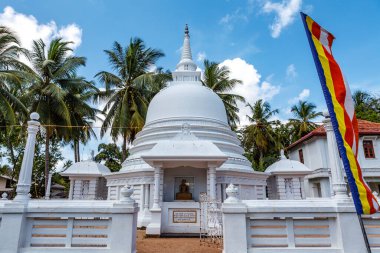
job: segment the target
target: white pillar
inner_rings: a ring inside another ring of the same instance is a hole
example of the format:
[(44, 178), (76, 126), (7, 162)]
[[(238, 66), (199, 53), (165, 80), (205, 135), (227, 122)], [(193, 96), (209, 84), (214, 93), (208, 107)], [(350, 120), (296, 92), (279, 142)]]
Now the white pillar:
[(161, 167), (155, 167), (154, 172), (154, 192), (153, 205), (151, 209), (150, 208), (151, 217), (150, 222), (147, 227), (146, 232), (147, 235), (160, 235), (161, 233), (161, 217), (160, 196)]
[(342, 169), (341, 168), (340, 159), (337, 147), (337, 144), (330, 117), (325, 113), (324, 127), (326, 131), (327, 141), (328, 150), (329, 162), (331, 169), (331, 180), (332, 190), (335, 198), (347, 198), (347, 190)]
[(143, 193), (142, 206), (143, 204), (141, 219), (139, 222), (140, 224), (140, 226), (144, 226), (146, 227), (149, 223), (151, 219), (151, 215), (149, 209), (149, 184), (145, 184), (141, 186), (143, 187)]
[(144, 184), (144, 211), (149, 211), (149, 186), (148, 184)]
[(162, 168), (158, 167), (154, 169), (154, 201), (152, 209), (160, 209), (160, 183), (161, 169)]
[(20, 201), (27, 201), (31, 198), (28, 195), (30, 190), (33, 165), (33, 160), (35, 151), (35, 147), (36, 135), (39, 129), (40, 124), (38, 121), (39, 117), (38, 113), (33, 112), (30, 116), (31, 120), (28, 123), (28, 135), (26, 144), (23, 158), (20, 172), (16, 191), (17, 193), (15, 200)]
[(50, 198), (51, 186), (52, 174), (53, 173), (49, 172), (48, 177), (48, 182), (45, 194), (45, 200), (49, 200)]
[(70, 179), (70, 186), (68, 199), (71, 200), (73, 199), (73, 195), (74, 183), (75, 181), (72, 179)]
[(210, 188), (210, 199), (212, 200), (216, 200), (216, 168), (214, 167), (209, 167), (209, 171), (210, 181), (209, 180)]

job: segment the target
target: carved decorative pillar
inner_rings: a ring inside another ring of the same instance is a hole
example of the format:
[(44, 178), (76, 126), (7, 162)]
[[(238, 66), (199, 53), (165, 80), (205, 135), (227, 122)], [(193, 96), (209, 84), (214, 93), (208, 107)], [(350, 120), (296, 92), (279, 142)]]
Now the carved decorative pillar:
[(33, 165), (33, 160), (35, 151), (35, 147), (36, 135), (39, 129), (40, 124), (38, 121), (39, 117), (38, 113), (34, 112), (30, 116), (31, 120), (28, 123), (28, 135), (26, 144), (23, 158), (20, 172), (16, 191), (17, 193), (15, 200), (20, 201), (28, 201), (30, 198), (28, 194), (30, 190)]
[(156, 167), (154, 170), (154, 201), (152, 209), (160, 209), (160, 183), (161, 169), (160, 167)]
[(149, 210), (149, 184), (144, 184), (144, 212), (148, 212)]
[(212, 200), (216, 200), (216, 168), (214, 167), (209, 167), (209, 174), (210, 180), (209, 178), (210, 190), (210, 199)]
[(332, 190), (335, 198), (347, 198), (347, 190), (343, 172), (341, 167), (339, 154), (338, 152), (336, 140), (332, 125), (331, 120), (328, 113), (324, 113), (325, 118), (323, 122), (324, 123), (324, 127), (326, 131), (328, 151), (329, 162), (331, 169), (331, 180)]
[(73, 195), (74, 183), (75, 181), (72, 179), (70, 179), (70, 186), (68, 199), (71, 200), (73, 199)]

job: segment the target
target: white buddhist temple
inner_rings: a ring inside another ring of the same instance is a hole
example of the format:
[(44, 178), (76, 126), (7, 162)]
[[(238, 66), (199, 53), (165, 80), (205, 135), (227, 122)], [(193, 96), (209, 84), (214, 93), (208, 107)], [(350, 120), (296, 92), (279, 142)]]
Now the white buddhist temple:
[(225, 107), (218, 95), (201, 83), (201, 74), (192, 58), (189, 30), (186, 26), (181, 58), (173, 74), (173, 80), (153, 98), (148, 109), (145, 126), (137, 136), (130, 151), (130, 155), (123, 164), (119, 172), (106, 175), (108, 190), (108, 199), (113, 200), (118, 198), (120, 189), (127, 184), (134, 186), (134, 196), (140, 207), (138, 226), (147, 226), (147, 234), (176, 233), (199, 233), (199, 195), (204, 192), (212, 199), (218, 199), (222, 201), (226, 198), (225, 190), (228, 184), (232, 183), (239, 186), (241, 199), (266, 199), (265, 191), (267, 175), (253, 170), (250, 163), (242, 154), (244, 152), (236, 135), (228, 125)]
[[(103, 165), (90, 161), (76, 163), (61, 174), (70, 178), (70, 186), (69, 199), (103, 199), (119, 201), (126, 185), (133, 188), (133, 198), (139, 207), (137, 227), (146, 227), (148, 235), (177, 234), (194, 234), (199, 233), (201, 215), (200, 210), (200, 196), (208, 195), (208, 200), (224, 202), (228, 196), (227, 185), (233, 184), (236, 190), (236, 199), (244, 201), (265, 199), (282, 201), (310, 200), (338, 198), (346, 199), (348, 195), (342, 165), (337, 151), (330, 120), (327, 114), (324, 124), (288, 147), (289, 159), (282, 152), (279, 160), (267, 168), (265, 172), (256, 172), (244, 155), (239, 140), (228, 124), (226, 110), (220, 97), (210, 89), (202, 85), (200, 72), (192, 59), (189, 30), (186, 25), (181, 58), (172, 74), (173, 80), (153, 98), (148, 108), (145, 125), (137, 135), (130, 149), (130, 156), (123, 162), (121, 171), (112, 173)], [(378, 152), (380, 129), (379, 124), (359, 121), (359, 133), (361, 137), (359, 160), (363, 167), (364, 175), (374, 190), (378, 190), (380, 174), (375, 170), (379, 168)], [(331, 171), (336, 171), (334, 177)]]

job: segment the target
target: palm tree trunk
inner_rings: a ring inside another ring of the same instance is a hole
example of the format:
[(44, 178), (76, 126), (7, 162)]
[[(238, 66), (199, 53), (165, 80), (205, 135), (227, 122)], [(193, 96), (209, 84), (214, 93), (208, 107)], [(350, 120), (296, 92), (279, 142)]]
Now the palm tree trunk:
[(259, 164), (259, 169), (260, 171), (264, 171), (263, 164), (263, 153), (261, 149), (258, 150), (260, 150), (259, 153), (260, 151)]
[(122, 162), (124, 162), (124, 161), (127, 157), (127, 147), (126, 149), (127, 143), (127, 135), (125, 134), (123, 134), (123, 138), (122, 151)]
[(74, 139), (74, 153), (75, 159), (74, 157), (75, 163), (80, 161), (79, 145), (79, 141), (76, 139)]
[(49, 148), (50, 144), (50, 128), (48, 127), (46, 128), (45, 145), (45, 191), (46, 193), (48, 183), (48, 179), (50, 163), (50, 152)]
[(73, 144), (74, 158), (74, 159), (75, 164), (78, 160), (77, 155), (76, 142), (74, 139)]
[(80, 161), (80, 143), (77, 139), (76, 149), (77, 149), (76, 153), (77, 151), (77, 159), (79, 163)]

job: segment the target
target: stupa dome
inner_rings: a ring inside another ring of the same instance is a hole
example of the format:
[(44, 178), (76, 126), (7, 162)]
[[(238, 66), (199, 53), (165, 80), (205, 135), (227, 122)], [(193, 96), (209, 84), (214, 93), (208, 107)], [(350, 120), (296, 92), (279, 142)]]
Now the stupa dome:
[(80, 175), (85, 176), (101, 176), (104, 174), (108, 174), (111, 172), (108, 167), (102, 164), (96, 162), (92, 160), (85, 160), (87, 161), (82, 161), (75, 163), (68, 168), (64, 171), (60, 173), (63, 176), (71, 176), (75, 175), (76, 176)]
[(178, 85), (173, 84), (160, 92), (154, 97), (149, 106), (146, 121), (147, 124), (157, 120), (181, 118), (205, 118), (220, 121), (227, 124), (227, 118), (225, 108), (223, 103), (219, 96), (208, 88), (197, 83), (187, 82), (182, 83), (184, 84)]
[[(227, 159), (218, 169), (218, 171), (232, 171), (248, 173), (255, 173), (246, 157), (243, 156), (244, 151), (240, 145), (240, 142), (235, 132), (232, 131), (228, 123), (224, 104), (220, 97), (210, 89), (202, 85), (201, 78), (201, 74), (192, 58), (190, 43), (190, 37), (188, 28), (186, 25), (182, 50), (181, 58), (172, 74), (172, 81), (152, 99), (149, 105), (145, 124), (142, 130), (136, 136), (131, 148), (129, 157), (123, 162), (122, 167), (119, 173), (146, 171), (154, 170), (149, 164), (144, 161), (142, 157), (150, 156), (153, 148), (160, 142), (159, 148), (169, 140), (175, 142), (175, 136), (181, 132), (184, 125), (189, 125), (190, 131), (198, 139), (198, 143), (207, 143), (214, 146), (222, 152)], [(200, 154), (189, 152), (189, 156)]]
[(307, 174), (313, 172), (309, 168), (302, 163), (298, 161), (294, 160), (291, 160), (285, 157), (283, 149), (282, 151), (281, 149), (281, 156), (280, 160), (274, 163), (268, 167), (265, 171), (266, 172), (273, 174)]

